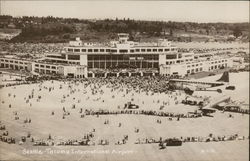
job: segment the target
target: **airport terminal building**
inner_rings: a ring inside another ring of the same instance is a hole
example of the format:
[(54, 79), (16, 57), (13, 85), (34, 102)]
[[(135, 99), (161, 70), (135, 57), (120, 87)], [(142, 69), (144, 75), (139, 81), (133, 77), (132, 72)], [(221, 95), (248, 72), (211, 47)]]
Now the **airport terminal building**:
[(31, 60), (21, 59), (14, 56), (6, 56), (0, 57), (1, 68), (10, 68), (19, 70), (22, 69), (30, 71), (33, 73), (42, 74), (58, 74), (77, 78), (92, 77), (123, 76), (133, 76), (137, 75), (141, 76), (160, 75), (177, 75), (184, 76), (188, 74), (206, 71), (211, 71), (226, 67), (233, 67), (233, 62), (229, 57), (221, 56), (221, 57), (210, 55), (178, 52), (178, 48), (172, 45), (171, 42), (164, 39), (160, 39), (154, 43), (140, 43), (128, 40), (129, 34), (122, 33), (118, 35), (118, 41), (112, 41), (109, 43), (84, 43), (78, 38), (74, 41), (70, 41), (68, 46), (64, 47), (63, 53), (52, 53), (46, 54), (43, 58)]

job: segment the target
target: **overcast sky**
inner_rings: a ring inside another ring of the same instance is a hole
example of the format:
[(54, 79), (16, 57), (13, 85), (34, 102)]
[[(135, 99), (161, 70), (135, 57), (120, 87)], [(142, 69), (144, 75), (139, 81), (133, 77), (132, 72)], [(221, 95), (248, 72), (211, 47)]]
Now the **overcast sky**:
[(247, 1), (208, 1), (193, 1), (189, 2), (183, 1), (103, 1), (71, 1), (73, 0), (64, 1), (7, 1), (1, 0), (1, 14), (6, 14), (14, 16), (47, 16), (68, 17), (88, 19), (120, 18), (124, 18), (147, 20), (181, 21), (202, 22), (249, 22), (249, 2)]

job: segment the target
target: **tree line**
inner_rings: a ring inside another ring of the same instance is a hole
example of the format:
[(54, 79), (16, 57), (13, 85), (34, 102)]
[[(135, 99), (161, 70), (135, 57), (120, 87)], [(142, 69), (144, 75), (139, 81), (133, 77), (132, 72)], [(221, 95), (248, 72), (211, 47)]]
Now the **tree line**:
[[(233, 34), (236, 38), (248, 32), (249, 28), (249, 23), (207, 23), (185, 22), (163, 21), (156, 21), (136, 20), (127, 18), (121, 19), (113, 19), (93, 20), (73, 18), (63, 18), (50, 16), (44, 17), (25, 16), (21, 17), (14, 17), (7, 15), (2, 15), (0, 18), (0, 28), (7, 28), (10, 23), (14, 24), (16, 28), (22, 29), (22, 33), (16, 38), (14, 40), (28, 39), (32, 39), (32, 37), (45, 37), (49, 35), (52, 36), (59, 36), (67, 39), (71, 37), (64, 34), (75, 34), (80, 32), (111, 33), (119, 33), (123, 32), (132, 34), (133, 33), (145, 34), (149, 36), (157, 36), (166, 35), (173, 36), (176, 31), (182, 31), (185, 33), (193, 33), (209, 35), (220, 34)], [(247, 34), (247, 35), (249, 39), (249, 34)]]

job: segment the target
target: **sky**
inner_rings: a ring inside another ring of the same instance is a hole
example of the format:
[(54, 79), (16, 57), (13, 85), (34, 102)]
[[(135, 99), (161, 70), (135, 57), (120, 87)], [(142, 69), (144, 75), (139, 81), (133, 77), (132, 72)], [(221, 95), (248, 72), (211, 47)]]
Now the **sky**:
[(16, 16), (52, 16), (70, 18), (92, 19), (119, 18), (127, 18), (139, 20), (156, 20), (169, 21), (192, 22), (249, 22), (249, 1), (126, 1), (108, 1), (104, 0), (100, 1), (78, 1), (74, 0), (60, 1), (50, 1), (46, 0), (34, 1), (36, 0), (28, 1), (21, 1), (1, 0), (1, 14)]

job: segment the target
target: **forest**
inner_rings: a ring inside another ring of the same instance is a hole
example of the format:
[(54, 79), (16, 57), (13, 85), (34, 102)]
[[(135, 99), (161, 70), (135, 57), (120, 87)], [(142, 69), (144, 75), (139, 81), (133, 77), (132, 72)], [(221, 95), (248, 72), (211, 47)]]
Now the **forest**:
[[(121, 19), (105, 19), (101, 20), (89, 19), (65, 18), (55, 17), (51, 16), (45, 17), (30, 17), (26, 16), (20, 17), (14, 17), (6, 15), (2, 15), (0, 18), (0, 28), (12, 28), (21, 29), (22, 31), (19, 35), (10, 40), (12, 42), (66, 42), (78, 36), (87, 41), (91, 40), (100, 41), (104, 38), (108, 40), (115, 38), (116, 33), (128, 33), (131, 35), (131, 39), (135, 39), (139, 37), (166, 37), (173, 40), (182, 41), (182, 35), (200, 35), (212, 37), (217, 36), (226, 36), (233, 35), (235, 39), (242, 38), (249, 42), (249, 22), (241, 23), (207, 23), (185, 22), (163, 21), (154, 21), (136, 20), (127, 18)], [(191, 36), (189, 36), (189, 37), (191, 41)]]

